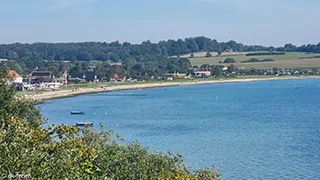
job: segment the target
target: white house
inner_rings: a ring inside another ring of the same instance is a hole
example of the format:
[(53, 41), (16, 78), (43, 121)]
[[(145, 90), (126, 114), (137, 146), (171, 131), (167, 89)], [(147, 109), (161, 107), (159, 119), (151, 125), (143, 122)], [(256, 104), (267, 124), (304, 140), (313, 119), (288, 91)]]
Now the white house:
[(8, 77), (9, 75), (12, 79), (13, 77), (13, 83), (20, 83), (20, 85), (23, 81), (23, 80), (22, 76), (21, 76), (13, 70), (10, 70), (8, 73)]

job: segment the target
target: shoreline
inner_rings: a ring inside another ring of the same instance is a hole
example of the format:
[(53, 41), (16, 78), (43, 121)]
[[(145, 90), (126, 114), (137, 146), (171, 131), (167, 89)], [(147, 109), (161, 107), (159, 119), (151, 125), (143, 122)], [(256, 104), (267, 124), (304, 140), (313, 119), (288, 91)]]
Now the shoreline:
[(41, 104), (47, 100), (72, 97), (87, 94), (116, 91), (121, 90), (141, 89), (150, 88), (165, 87), (178, 86), (193, 85), (210, 84), (227, 83), (248, 82), (265, 81), (280, 80), (284, 80), (305, 79), (320, 78), (319, 76), (300, 76), (296, 77), (284, 77), (256, 78), (240, 79), (232, 78), (234, 79), (211, 80), (202, 81), (178, 82), (172, 82), (148, 83), (121, 85), (121, 84), (109, 87), (101, 88), (100, 87), (94, 88), (79, 88), (76, 92), (71, 89), (66, 90), (62, 90), (50, 91), (37, 94), (29, 95), (24, 98), (37, 101)]

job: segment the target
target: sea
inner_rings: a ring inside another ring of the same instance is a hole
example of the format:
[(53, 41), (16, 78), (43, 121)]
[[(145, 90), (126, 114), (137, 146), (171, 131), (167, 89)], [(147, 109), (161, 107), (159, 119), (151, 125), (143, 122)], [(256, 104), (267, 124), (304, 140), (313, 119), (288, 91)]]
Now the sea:
[[(112, 129), (126, 139), (125, 143), (138, 141), (144, 146), (149, 148), (151, 152), (157, 150), (163, 152), (171, 151), (175, 153), (180, 152), (183, 156), (184, 163), (192, 169), (210, 167), (214, 166), (222, 175), (221, 179), (261, 179), (265, 180), (278, 179), (304, 179), (309, 180), (320, 179), (320, 79), (301, 79), (299, 80), (283, 80), (195, 85), (181, 86), (140, 90), (127, 90), (84, 95), (68, 98), (50, 100), (40, 105), (44, 117), (48, 118), (48, 124), (61, 124), (74, 125), (80, 121), (89, 121), (94, 123), (93, 128), (99, 128), (99, 124), (103, 122), (105, 129)], [(84, 115), (71, 115), (70, 111), (83, 111)]]

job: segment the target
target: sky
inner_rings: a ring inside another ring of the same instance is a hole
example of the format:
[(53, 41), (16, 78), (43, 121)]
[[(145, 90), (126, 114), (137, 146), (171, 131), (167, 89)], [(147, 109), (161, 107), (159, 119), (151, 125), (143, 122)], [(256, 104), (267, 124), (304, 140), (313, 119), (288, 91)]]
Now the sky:
[(287, 43), (299, 45), (320, 42), (320, 0), (193, 0), (0, 0), (1, 7), (0, 16), (0, 43), (10, 43), (19, 42), (23, 43), (44, 42), (75, 42), (92, 41), (109, 42), (114, 41), (138, 43), (148, 40), (155, 42), (162, 40), (174, 39), (200, 36), (204, 36), (215, 39), (219, 42), (233, 40), (250, 45), (265, 45), (282, 46)]

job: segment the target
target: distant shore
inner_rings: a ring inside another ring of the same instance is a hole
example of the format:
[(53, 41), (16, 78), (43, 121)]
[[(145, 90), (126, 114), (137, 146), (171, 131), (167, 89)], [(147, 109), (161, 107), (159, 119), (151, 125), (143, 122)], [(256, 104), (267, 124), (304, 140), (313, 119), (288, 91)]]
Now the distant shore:
[(248, 82), (260, 81), (277, 80), (303, 79), (310, 78), (320, 78), (319, 76), (299, 76), (297, 77), (281, 77), (259, 78), (237, 79), (208, 80), (201, 81), (193, 80), (195, 81), (177, 82), (158, 82), (150, 83), (128, 84), (123, 85), (119, 84), (116, 84), (112, 86), (108, 87), (86, 88), (71, 89), (63, 90), (59, 90), (43, 92), (36, 94), (31, 94), (26, 96), (27, 99), (30, 99), (42, 102), (46, 100), (61, 98), (76, 96), (84, 94), (115, 91), (120, 90), (140, 89), (149, 88), (165, 87), (174, 86), (194, 85), (201, 84), (208, 84), (225, 83)]

